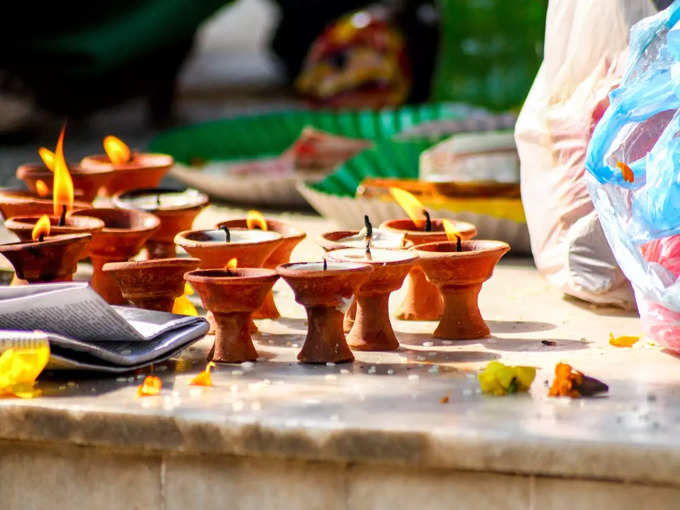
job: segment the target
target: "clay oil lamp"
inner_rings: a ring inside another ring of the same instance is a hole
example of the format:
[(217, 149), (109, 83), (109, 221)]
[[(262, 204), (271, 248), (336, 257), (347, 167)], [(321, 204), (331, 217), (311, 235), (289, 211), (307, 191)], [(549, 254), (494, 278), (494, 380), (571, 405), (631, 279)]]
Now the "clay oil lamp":
[(436, 338), (455, 339), (476, 339), (488, 336), (491, 332), (482, 317), (478, 305), (478, 295), (484, 282), (490, 278), (494, 268), (503, 255), (511, 248), (508, 244), (500, 241), (480, 240), (430, 243), (418, 246), (414, 250), (420, 257), (420, 263), (428, 279), (440, 289), (444, 300), (444, 311), (434, 334)]
[[(409, 218), (387, 220), (379, 227), (391, 231), (396, 231), (404, 233), (407, 239), (416, 245), (447, 240), (442, 219), (432, 218), (417, 198), (408, 192), (397, 188), (390, 188), (390, 193), (397, 202), (405, 211)], [(420, 265), (416, 265), (409, 274), (406, 284), (405, 298), (396, 311), (397, 318), (404, 320), (438, 320), (443, 312), (443, 304), (442, 297), (438, 289), (427, 280)], [(454, 221), (454, 227), (460, 237), (464, 240), (472, 238), (478, 233), (475, 226), (466, 222)]]
[(265, 296), (278, 278), (278, 274), (273, 270), (260, 268), (235, 269), (235, 260), (225, 269), (204, 269), (188, 272), (184, 277), (200, 295), (204, 307), (213, 314), (215, 325), (215, 342), (212, 352), (212, 361), (237, 363), (257, 360), (258, 355), (253, 344), (250, 332), (251, 313), (262, 305)]
[(78, 234), (54, 236), (50, 237), (50, 219), (45, 215), (35, 224), (31, 240), (0, 245), (0, 253), (11, 263), (15, 270), (15, 278), (12, 285), (20, 285), (31, 283), (38, 283), (71, 281), (77, 267), (77, 263), (86, 255), (91, 238), (91, 234)]
[(132, 152), (124, 142), (114, 136), (108, 135), (103, 142), (105, 154), (88, 156), (82, 159), (80, 166), (86, 169), (99, 169), (114, 170), (114, 174), (108, 184), (102, 188), (103, 195), (112, 196), (119, 192), (133, 189), (146, 188), (155, 188), (174, 164), (174, 160), (170, 155)]
[[(239, 228), (258, 229), (266, 231), (272, 231), (281, 234), (282, 240), (279, 244), (263, 263), (263, 267), (273, 269), (290, 261), (291, 254), (294, 249), (307, 235), (304, 231), (290, 224), (283, 221), (266, 218), (257, 211), (251, 210), (245, 219), (235, 219), (219, 223), (216, 228)], [(281, 316), (274, 300), (273, 292), (271, 290), (265, 298), (262, 307), (253, 313), (253, 319), (277, 319)]]
[(364, 227), (360, 230), (346, 230), (325, 232), (315, 240), (326, 252), (334, 250), (346, 248), (363, 248), (366, 244), (366, 238), (369, 237), (371, 241), (371, 247), (379, 249), (404, 249), (413, 246), (413, 243), (407, 240), (404, 233), (380, 228), (373, 228), (369, 216), (364, 216)]
[(306, 308), (308, 320), (307, 335), (302, 349), (298, 355), (298, 360), (304, 363), (336, 363), (353, 361), (354, 357), (347, 343), (343, 330), (343, 318), (345, 312), (353, 300), (353, 296), (372, 270), (369, 264), (328, 261), (319, 262), (293, 263), (281, 265), (277, 268), (278, 273), (293, 289), (296, 301)]
[(209, 202), (208, 196), (196, 190), (188, 189), (183, 191), (167, 188), (148, 188), (116, 193), (113, 199), (114, 205), (119, 208), (143, 210), (152, 213), (160, 219), (160, 228), (147, 240), (145, 248), (149, 259), (160, 258), (171, 258), (176, 256), (174, 238), (179, 232), (191, 229), (195, 218)]
[(398, 349), (399, 344), (391, 325), (388, 307), (390, 294), (401, 287), (405, 277), (417, 262), (418, 258), (413, 251), (370, 249), (344, 249), (328, 252), (328, 259), (335, 261), (361, 263), (369, 264), (373, 269), (359, 289), (356, 297), (357, 303), (356, 318), (347, 336), (348, 343), (352, 349), (374, 351), (392, 351)]
[(175, 299), (183, 295), (185, 286), (184, 273), (197, 269), (200, 261), (194, 258), (167, 258), (142, 261), (116, 262), (108, 263), (103, 266), (103, 272), (111, 275), (118, 281), (123, 297), (133, 305), (139, 308), (168, 312), (172, 311)]
[(102, 221), (105, 226), (99, 231), (94, 233), (91, 245), (91, 255), (93, 270), (91, 285), (109, 304), (124, 304), (125, 300), (115, 279), (110, 274), (103, 271), (103, 265), (109, 262), (125, 262), (140, 251), (146, 241), (160, 225), (160, 221), (153, 215), (143, 211), (108, 208), (91, 208), (72, 212), (72, 217), (87, 217), (96, 218)]
[[(0, 211), (5, 219), (20, 216), (24, 216), (39, 217), (45, 214), (52, 214), (53, 210), (53, 203), (52, 199), (48, 197), (49, 191), (42, 195), (27, 191), (6, 189), (0, 191)], [(90, 204), (82, 201), (75, 200), (73, 205), (74, 209), (85, 208), (90, 207)]]

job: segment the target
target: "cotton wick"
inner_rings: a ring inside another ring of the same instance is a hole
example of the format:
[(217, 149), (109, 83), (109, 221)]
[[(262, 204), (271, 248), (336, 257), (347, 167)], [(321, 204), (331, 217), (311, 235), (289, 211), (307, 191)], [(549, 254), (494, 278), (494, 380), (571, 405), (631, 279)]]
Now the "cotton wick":
[(326, 271), (327, 269), (327, 261), (324, 257), (323, 262), (323, 270)]
[(44, 240), (45, 235), (44, 233), (40, 233), (39, 236), (39, 240), (38, 238), (39, 242), (45, 241)]
[(366, 237), (367, 239), (371, 239), (373, 234), (373, 228), (368, 215), (364, 215), (364, 224), (366, 228)]
[(427, 210), (423, 210), (423, 214), (425, 215), (426, 220), (425, 227), (425, 231), (430, 232), (432, 231), (432, 224), (430, 215), (428, 211)]
[(63, 205), (61, 215), (58, 224), (58, 226), (65, 226), (66, 215), (67, 211), (67, 206), (65, 205)]
[(462, 250), (462, 246), (461, 237), (457, 235), (456, 236), (456, 250), (457, 252), (461, 252)]
[(227, 243), (231, 241), (231, 237), (230, 232), (227, 226), (225, 225), (223, 226), (221, 226), (220, 229), (224, 231), (226, 237), (226, 241)]
[(161, 206), (160, 193), (157, 193), (156, 196), (156, 205), (160, 207)]

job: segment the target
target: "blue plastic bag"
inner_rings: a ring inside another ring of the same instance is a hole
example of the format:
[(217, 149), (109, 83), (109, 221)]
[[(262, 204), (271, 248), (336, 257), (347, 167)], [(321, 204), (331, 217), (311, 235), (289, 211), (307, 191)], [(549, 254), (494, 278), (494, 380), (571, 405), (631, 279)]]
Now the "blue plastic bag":
[(627, 68), (620, 86), (610, 94), (610, 105), (595, 129), (587, 153), (586, 168), (589, 173), (587, 185), (608, 241), (621, 268), (633, 285), (644, 328), (648, 335), (672, 349), (680, 350), (680, 1), (676, 0), (666, 9), (635, 24), (631, 31)]

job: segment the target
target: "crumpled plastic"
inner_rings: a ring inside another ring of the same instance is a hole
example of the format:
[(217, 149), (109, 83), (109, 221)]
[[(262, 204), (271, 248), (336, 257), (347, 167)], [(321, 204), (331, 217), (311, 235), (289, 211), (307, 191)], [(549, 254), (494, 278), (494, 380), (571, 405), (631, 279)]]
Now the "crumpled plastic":
[[(658, 342), (680, 352), (680, 202), (680, 55), (680, 0), (675, 0), (668, 8), (639, 22), (631, 29), (628, 61), (622, 82), (610, 95), (610, 105), (594, 131), (586, 158), (587, 185), (607, 239), (619, 265), (633, 286), (645, 333)], [(632, 181), (622, 170), (623, 164), (633, 172)]]
[(48, 363), (50, 355), (49, 343), (47, 338), (41, 339), (31, 338), (33, 339), (6, 339), (0, 340), (0, 386), (0, 397), (13, 396), (26, 399), (41, 395), (41, 391), (34, 387), (37, 378)]

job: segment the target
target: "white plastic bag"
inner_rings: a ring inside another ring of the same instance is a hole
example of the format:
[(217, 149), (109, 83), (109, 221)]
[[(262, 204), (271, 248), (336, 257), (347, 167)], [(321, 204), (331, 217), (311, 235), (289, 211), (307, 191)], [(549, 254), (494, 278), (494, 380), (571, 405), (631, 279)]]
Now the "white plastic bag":
[(625, 61), (630, 27), (640, 19), (657, 12), (651, 0), (551, 0), (547, 14), (544, 59), (518, 120), (515, 134), (521, 165), (521, 189), (534, 258), (538, 268), (550, 282), (567, 294), (599, 304), (611, 304), (627, 308), (634, 308), (634, 299), (630, 285), (618, 267), (605, 238), (587, 190), (584, 169), (586, 150), (593, 130), (608, 104), (608, 94), (620, 81)]

